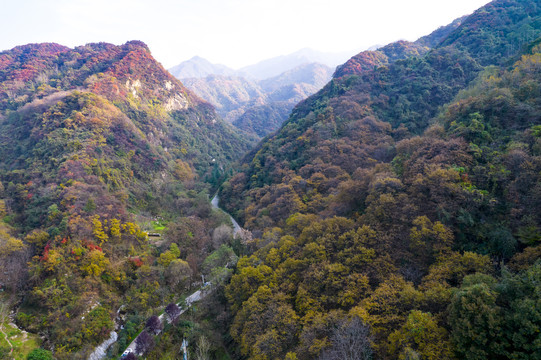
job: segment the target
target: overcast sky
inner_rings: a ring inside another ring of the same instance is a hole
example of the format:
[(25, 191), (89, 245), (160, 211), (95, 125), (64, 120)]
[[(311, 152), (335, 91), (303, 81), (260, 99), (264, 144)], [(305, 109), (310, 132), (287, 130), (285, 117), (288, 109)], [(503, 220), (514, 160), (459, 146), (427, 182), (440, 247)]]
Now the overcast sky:
[(22, 44), (41, 42), (54, 42), (73, 47), (91, 42), (108, 42), (119, 45), (131, 40), (142, 40), (149, 46), (155, 58), (168, 68), (192, 57), (198, 55), (216, 63), (221, 63), (236, 69), (275, 56), (288, 54), (307, 47), (328, 52), (356, 51), (377, 44), (385, 44), (399, 39), (414, 40), (463, 15), (468, 14), (490, 1), (486, 0), (203, 0), (0, 0), (0, 50), (6, 50)]

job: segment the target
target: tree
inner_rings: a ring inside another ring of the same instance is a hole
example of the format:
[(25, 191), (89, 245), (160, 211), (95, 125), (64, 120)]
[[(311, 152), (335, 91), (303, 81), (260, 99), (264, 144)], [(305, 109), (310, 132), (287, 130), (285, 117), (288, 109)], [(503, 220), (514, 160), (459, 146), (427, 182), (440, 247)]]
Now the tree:
[(106, 269), (106, 268), (110, 266), (110, 261), (106, 258), (104, 253), (97, 249), (93, 249), (84, 256), (82, 263), (81, 268), (86, 275), (95, 277), (99, 277)]
[(98, 306), (91, 311), (86, 316), (82, 325), (82, 331), (85, 338), (91, 341), (96, 344), (98, 343), (107, 337), (112, 329), (114, 329), (114, 323), (111, 319), (111, 315), (109, 311), (102, 306)]
[(425, 265), (433, 263), (438, 256), (449, 252), (453, 242), (453, 233), (439, 221), (433, 223), (425, 216), (419, 216), (412, 221), (415, 227), (411, 228), (410, 233), (411, 248), (414, 252), (422, 261), (421, 265)]
[(356, 316), (351, 319), (342, 321), (334, 330), (330, 338), (331, 344), (330, 348), (324, 350), (320, 356), (319, 360), (367, 360), (372, 358), (373, 351), (371, 345), (370, 328), (358, 317)]
[(160, 333), (163, 327), (162, 323), (158, 316), (154, 315), (147, 320), (146, 325), (146, 330), (147, 328), (151, 334), (157, 335)]
[(210, 354), (210, 349), (211, 345), (207, 338), (204, 336), (200, 336), (197, 343), (197, 347), (195, 357), (196, 360), (209, 360), (211, 359)]
[(53, 357), (51, 351), (46, 350), (39, 348), (33, 350), (28, 354), (27, 359), (28, 360), (53, 360)]
[(230, 283), (226, 289), (226, 295), (232, 306), (232, 310), (235, 312), (241, 308), (243, 302), (245, 301), (258, 290), (259, 286), (269, 283), (272, 275), (272, 269), (264, 264), (256, 266), (253, 264), (257, 262), (257, 257), (253, 256), (249, 258), (245, 257), (241, 258), (237, 264), (237, 274), (232, 278)]
[(181, 310), (179, 307), (179, 306), (174, 303), (169, 303), (165, 309), (166, 314), (168, 315), (169, 319), (170, 322), (174, 322), (177, 319), (181, 312)]
[(271, 289), (264, 285), (259, 288), (256, 293), (243, 303), (242, 307), (236, 315), (231, 328), (231, 334), (234, 339), (239, 342), (243, 355), (248, 355), (254, 358), (268, 359), (284, 358), (286, 354), (296, 343), (296, 335), (299, 329), (299, 318), (286, 299), (284, 293), (273, 294)]
[(102, 246), (102, 244), (108, 240), (108, 235), (104, 232), (102, 224), (100, 220), (99, 221), (100, 217), (99, 215), (95, 215), (92, 219), (92, 223), (93, 233), (94, 236), (97, 240), (99, 245)]
[(215, 249), (219, 247), (223, 244), (225, 244), (229, 242), (233, 235), (233, 231), (230, 226), (223, 224), (213, 230), (212, 239), (213, 246)]
[(111, 237), (116, 240), (120, 240), (121, 238), (121, 224), (120, 220), (116, 219), (112, 219), (111, 222), (110, 229), (109, 229)]
[(159, 264), (165, 267), (168, 267), (170, 263), (176, 259), (180, 256), (180, 251), (177, 244), (173, 242), (170, 246), (170, 249), (160, 254), (160, 257), (158, 261)]
[(500, 260), (506, 260), (514, 255), (517, 244), (517, 240), (513, 236), (509, 229), (503, 227), (499, 227), (492, 230), (489, 234), (489, 245), (492, 253)]
[(405, 324), (389, 336), (390, 346), (390, 350), (394, 358), (398, 354), (399, 359), (404, 360), (412, 357), (411, 353), (415, 352), (421, 359), (429, 360), (448, 359), (453, 358), (450, 344), (446, 330), (440, 327), (430, 313), (424, 313), (414, 309), (409, 315)]
[(541, 264), (539, 262), (521, 273), (514, 275), (503, 269), (500, 281), (486, 275), (472, 275), (465, 277), (462, 287), (455, 294), (449, 308), (450, 315), (449, 320), (452, 331), (452, 338), (455, 344), (458, 355), (467, 360), (488, 359), (534, 359), (541, 358), (541, 351), (539, 329), (541, 325)]
[(129, 353), (126, 357), (125, 356), (123, 360), (137, 360), (137, 356), (132, 352), (133, 353)]
[(220, 267), (228, 267), (233, 268), (236, 263), (237, 263), (238, 259), (232, 248), (225, 245), (221, 245), (218, 249), (211, 253), (203, 262), (201, 269), (204, 274), (208, 274), (212, 272), (213, 269)]
[(136, 341), (136, 351), (138, 354), (142, 354), (146, 352), (152, 348), (154, 346), (155, 342), (153, 336), (149, 334), (146, 330), (143, 330), (137, 338)]
[(170, 263), (165, 271), (165, 277), (168, 285), (172, 287), (172, 288), (176, 288), (183, 283), (188, 279), (189, 279), (192, 274), (192, 270), (187, 262), (181, 259), (175, 259)]
[(501, 313), (502, 309), (496, 304), (497, 293), (492, 289), (495, 279), (487, 275), (472, 275), (465, 278), (465, 283), (461, 289), (455, 293), (449, 308), (450, 315), (449, 320), (452, 330), (452, 338), (455, 345), (456, 351), (460, 358), (468, 360), (482, 360), (501, 355), (501, 350), (494, 339), (501, 338), (502, 334)]

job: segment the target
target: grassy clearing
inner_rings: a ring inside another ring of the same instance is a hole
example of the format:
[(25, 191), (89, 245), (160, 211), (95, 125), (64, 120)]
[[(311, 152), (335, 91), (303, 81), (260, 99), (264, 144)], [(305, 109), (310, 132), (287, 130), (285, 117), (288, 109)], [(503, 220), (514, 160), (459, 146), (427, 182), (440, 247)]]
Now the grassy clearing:
[[(0, 347), (3, 351), (0, 358), (20, 360), (26, 359), (28, 354), (33, 350), (40, 347), (41, 339), (37, 335), (25, 332), (14, 325), (10, 324), (10, 320), (8, 315), (14, 300), (5, 294), (0, 294)], [(13, 347), (13, 352), (9, 354), (10, 347)]]
[[(25, 332), (11, 325), (7, 322), (1, 323), (3, 332), (7, 334), (8, 338), (13, 347), (13, 352), (10, 358), (9, 355), (7, 359), (12, 358), (16, 360), (22, 360), (26, 359), (29, 353), (36, 348), (40, 348), (41, 340), (37, 335)], [(0, 346), (9, 348), (9, 345), (4, 335), (0, 331)]]
[(166, 229), (166, 223), (162, 220), (155, 220), (157, 221), (152, 221), (152, 223), (151, 223), (154, 230), (155, 231), (162, 231)]

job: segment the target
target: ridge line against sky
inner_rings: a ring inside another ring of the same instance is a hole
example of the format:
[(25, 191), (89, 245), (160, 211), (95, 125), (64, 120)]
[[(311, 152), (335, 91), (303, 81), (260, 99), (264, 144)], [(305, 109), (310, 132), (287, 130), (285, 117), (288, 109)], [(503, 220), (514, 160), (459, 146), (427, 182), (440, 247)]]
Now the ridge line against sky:
[(461, 16), (471, 13), (490, 1), (484, 0), (456, 0), (452, 1), (430, 0), (381, 0), (377, 1), (355, 0), (220, 0), (21, 0), (17, 1), (3, 0), (0, 30), (4, 35), (0, 40), (0, 51), (28, 43), (53, 42), (72, 47), (92, 42), (107, 42), (115, 44), (122, 44), (130, 40), (141, 40), (149, 46), (155, 58), (166, 67), (171, 67), (196, 55), (203, 57), (213, 63), (223, 64), (236, 69), (270, 58), (291, 53), (306, 47), (325, 52), (355, 52), (376, 44), (382, 45), (401, 39), (413, 41), (423, 36)]

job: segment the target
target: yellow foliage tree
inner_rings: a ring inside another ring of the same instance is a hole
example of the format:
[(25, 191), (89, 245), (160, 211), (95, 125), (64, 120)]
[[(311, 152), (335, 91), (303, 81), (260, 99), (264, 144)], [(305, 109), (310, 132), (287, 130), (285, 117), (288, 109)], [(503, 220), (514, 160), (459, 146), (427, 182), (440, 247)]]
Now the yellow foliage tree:
[(447, 331), (443, 328), (438, 326), (437, 322), (430, 313), (426, 313), (416, 310), (410, 313), (406, 322), (400, 329), (392, 333), (389, 337), (389, 341), (390, 345), (389, 350), (393, 357), (402, 360), (408, 359), (408, 354), (417, 353), (420, 359), (427, 360), (454, 359), (452, 348)]
[(109, 260), (105, 256), (102, 251), (96, 250), (92, 250), (86, 254), (81, 267), (82, 271), (87, 275), (97, 277), (101, 275), (107, 268), (110, 264)]
[(111, 222), (111, 224), (109, 230), (111, 237), (115, 239), (116, 240), (120, 240), (121, 238), (121, 225), (120, 220), (116, 219), (112, 219)]
[(103, 226), (100, 220), (99, 221), (100, 217), (99, 215), (95, 215), (92, 219), (92, 224), (93, 234), (99, 244), (99, 246), (102, 246), (104, 242), (108, 240), (108, 237), (103, 228)]

